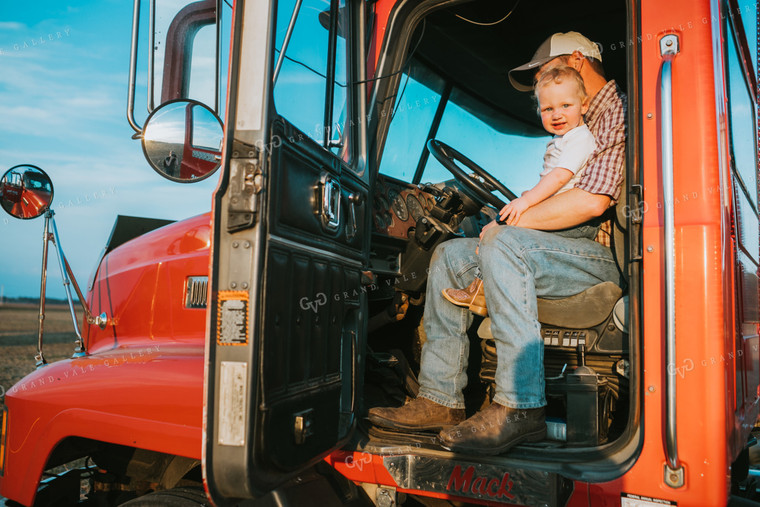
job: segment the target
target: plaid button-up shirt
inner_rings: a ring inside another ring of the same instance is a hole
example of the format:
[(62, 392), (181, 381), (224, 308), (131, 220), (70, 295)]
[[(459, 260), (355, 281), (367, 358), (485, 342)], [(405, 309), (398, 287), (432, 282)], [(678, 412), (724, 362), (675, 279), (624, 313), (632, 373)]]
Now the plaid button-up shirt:
[(591, 156), (580, 179), (575, 187), (591, 193), (608, 195), (614, 202), (618, 199), (621, 189), (625, 160), (626, 124), (626, 97), (612, 79), (592, 99), (585, 117), (585, 121), (596, 141), (597, 147)]

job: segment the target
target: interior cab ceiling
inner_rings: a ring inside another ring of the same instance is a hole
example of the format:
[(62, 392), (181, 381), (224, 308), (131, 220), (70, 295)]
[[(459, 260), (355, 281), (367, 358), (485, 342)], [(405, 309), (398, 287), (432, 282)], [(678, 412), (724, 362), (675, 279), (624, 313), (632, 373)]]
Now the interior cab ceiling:
[[(412, 41), (412, 48), (423, 34), (415, 56), (443, 75), (448, 80), (496, 108), (508, 114), (539, 125), (531, 94), (519, 92), (513, 89), (508, 80), (508, 70), (527, 62), (541, 43), (554, 32), (578, 31), (601, 46), (603, 64), (608, 79), (615, 79), (624, 90), (627, 52), (626, 2), (618, 0), (597, 0), (586, 2), (569, 2), (565, 0), (483, 0), (465, 3), (435, 11), (425, 18), (424, 26), (418, 26)], [(505, 20), (495, 24), (489, 24), (503, 19), (509, 13)]]

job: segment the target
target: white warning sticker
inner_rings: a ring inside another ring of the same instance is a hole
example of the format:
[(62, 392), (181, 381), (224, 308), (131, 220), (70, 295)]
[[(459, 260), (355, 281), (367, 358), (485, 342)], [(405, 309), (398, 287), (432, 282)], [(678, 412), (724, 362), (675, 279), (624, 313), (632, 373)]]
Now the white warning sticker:
[(677, 505), (677, 502), (663, 499), (654, 498), (646, 496), (627, 493), (621, 493), (621, 507), (650, 507), (655, 506), (659, 507), (664, 506), (673, 506)]
[(243, 362), (222, 361), (220, 373), (219, 401), (218, 422), (218, 441), (219, 445), (240, 446), (245, 445), (245, 418), (247, 402), (247, 364)]

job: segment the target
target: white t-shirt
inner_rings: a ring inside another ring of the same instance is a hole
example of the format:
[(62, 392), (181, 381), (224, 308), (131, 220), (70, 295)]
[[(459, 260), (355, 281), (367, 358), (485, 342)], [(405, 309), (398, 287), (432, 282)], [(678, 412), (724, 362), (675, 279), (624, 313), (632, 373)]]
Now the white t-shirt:
[(571, 171), (574, 175), (557, 193), (561, 193), (575, 187), (582, 174), (588, 160), (596, 148), (596, 143), (592, 134), (586, 125), (582, 124), (563, 135), (554, 136), (548, 143), (544, 156), (544, 163), (541, 177), (550, 173), (553, 169), (560, 167)]

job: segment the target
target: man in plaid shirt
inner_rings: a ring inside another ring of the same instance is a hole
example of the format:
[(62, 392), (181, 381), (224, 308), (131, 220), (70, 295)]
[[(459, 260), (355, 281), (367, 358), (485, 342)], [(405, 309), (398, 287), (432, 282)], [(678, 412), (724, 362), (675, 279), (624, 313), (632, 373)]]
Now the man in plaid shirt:
[[(439, 439), (445, 447), (454, 451), (484, 454), (499, 454), (522, 442), (540, 441), (545, 437), (543, 343), (537, 318), (537, 297), (552, 298), (568, 297), (605, 281), (620, 283), (620, 274), (608, 245), (593, 240), (604, 212), (615, 203), (621, 192), (625, 159), (625, 98), (614, 81), (606, 81), (601, 66), (601, 54), (595, 44), (577, 32), (554, 34), (541, 45), (530, 62), (509, 72), (512, 86), (522, 91), (532, 90), (533, 77), (540, 72), (559, 65), (570, 65), (580, 73), (592, 102), (584, 119), (596, 140), (597, 148), (589, 160), (581, 178), (574, 188), (553, 196), (526, 210), (515, 227), (489, 223), (481, 234), (478, 259), (472, 257), (478, 238), (457, 239), (443, 243), (437, 249), (431, 262), (424, 318), (427, 341), (423, 347), (418, 398), (399, 408), (374, 408), (369, 411), (369, 420), (380, 426), (398, 430), (440, 430)], [(439, 295), (447, 287), (468, 287), (479, 266), (487, 284), (483, 284), (498, 356), (493, 404), (465, 420), (463, 390), (467, 383), (466, 370), (469, 351), (468, 329), (473, 319), (469, 309), (452, 305)]]

